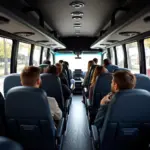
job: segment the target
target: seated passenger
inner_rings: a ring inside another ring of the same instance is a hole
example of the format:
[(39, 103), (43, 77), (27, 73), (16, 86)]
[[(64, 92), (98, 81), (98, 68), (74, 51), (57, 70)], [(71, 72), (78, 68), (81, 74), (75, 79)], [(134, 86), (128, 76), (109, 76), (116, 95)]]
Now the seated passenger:
[[(62, 83), (61, 86), (62, 84), (62, 89), (63, 95), (65, 102), (71, 95), (71, 91), (66, 85)], [(51, 65), (53, 66), (49, 66), (47, 69), (47, 73), (49, 73), (53, 74), (57, 76), (57, 70), (55, 65)]]
[(63, 64), (64, 61), (63, 60), (59, 60), (59, 63), (62, 64)]
[[(20, 76), (22, 85), (25, 86), (33, 87), (38, 88), (39, 88), (41, 84), (40, 73), (40, 69), (38, 67), (30, 66), (29, 67), (25, 67), (22, 72)], [(50, 107), (52, 116), (56, 121), (61, 119), (62, 117), (62, 112), (58, 105), (57, 100), (56, 102), (55, 98), (50, 97), (46, 97), (48, 98), (48, 102)]]
[(92, 60), (88, 62), (88, 66), (86, 74), (84, 79), (83, 84), (84, 87), (88, 87), (89, 85), (88, 86), (89, 75), (91, 67), (94, 63)]
[(94, 123), (96, 125), (98, 129), (102, 127), (105, 116), (106, 113), (108, 108), (109, 102), (113, 100), (114, 102), (115, 100), (115, 96), (114, 94), (122, 90), (133, 89), (135, 87), (136, 83), (136, 79), (135, 75), (134, 75), (131, 73), (127, 71), (119, 71), (115, 73), (114, 72), (113, 77), (111, 87), (112, 92), (105, 96), (100, 102), (100, 107), (96, 116)]
[(40, 70), (40, 73), (42, 73), (46, 72), (46, 68), (51, 65), (51, 61), (47, 60), (44, 60), (42, 64), (39, 66)]
[(93, 61), (96, 66), (98, 62), (98, 59), (96, 58), (94, 58)]
[(118, 69), (118, 66), (114, 65), (112, 65), (111, 60), (107, 59), (105, 59), (104, 62), (104, 67), (111, 73), (113, 73), (115, 69)]
[(106, 68), (103, 66), (97, 66), (94, 71), (93, 76), (91, 82), (89, 93), (89, 100), (92, 100), (94, 87), (95, 87), (97, 77), (104, 73), (108, 72)]
[(57, 63), (56, 64), (57, 77), (58, 75), (60, 79), (62, 84), (66, 84), (64, 85), (68, 86), (68, 82), (66, 78), (66, 77), (62, 71), (62, 69), (63, 69), (61, 64)]

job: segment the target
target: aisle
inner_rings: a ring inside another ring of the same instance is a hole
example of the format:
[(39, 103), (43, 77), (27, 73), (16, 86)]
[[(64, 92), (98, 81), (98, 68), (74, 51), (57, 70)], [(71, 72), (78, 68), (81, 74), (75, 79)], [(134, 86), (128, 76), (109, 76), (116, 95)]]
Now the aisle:
[(92, 150), (91, 139), (90, 140), (90, 135), (88, 127), (87, 117), (86, 115), (85, 108), (82, 102), (81, 103), (82, 97), (80, 96), (73, 96), (72, 104), (69, 116), (68, 124), (67, 129), (64, 140), (63, 150)]

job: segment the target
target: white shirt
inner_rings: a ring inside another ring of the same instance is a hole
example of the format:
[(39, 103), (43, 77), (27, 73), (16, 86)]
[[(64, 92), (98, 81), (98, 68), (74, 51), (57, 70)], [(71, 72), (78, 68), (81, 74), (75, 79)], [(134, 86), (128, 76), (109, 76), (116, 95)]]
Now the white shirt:
[(47, 97), (48, 101), (51, 111), (52, 116), (54, 120), (60, 120), (62, 117), (62, 112), (58, 105), (58, 104), (55, 98), (51, 97)]

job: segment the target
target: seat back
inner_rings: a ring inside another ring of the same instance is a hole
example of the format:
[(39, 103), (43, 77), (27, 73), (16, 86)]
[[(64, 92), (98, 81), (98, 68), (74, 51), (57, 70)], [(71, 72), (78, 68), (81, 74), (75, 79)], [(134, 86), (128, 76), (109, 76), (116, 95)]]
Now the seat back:
[(125, 90), (117, 93), (113, 98), (108, 108), (107, 114), (106, 114), (104, 123), (100, 133), (100, 137), (101, 149), (104, 150), (113, 150), (111, 149), (120, 150), (127, 150), (140, 149), (145, 150), (149, 148), (150, 138), (150, 108), (149, 110), (150, 102), (150, 94), (148, 91), (144, 90), (136, 89), (132, 89), (134, 90)]
[(23, 150), (23, 149), (20, 144), (17, 143), (9, 139), (4, 137), (0, 137), (0, 149), (3, 150)]
[(112, 72), (123, 71), (127, 71), (131, 72), (132, 71), (127, 68), (117, 68)]
[(80, 80), (80, 78), (83, 78), (83, 71), (80, 69), (75, 69), (75, 71), (73, 73), (73, 78), (77, 80)]
[(7, 92), (12, 88), (17, 86), (21, 86), (20, 75), (21, 74), (18, 74), (14, 73), (16, 74), (11, 74), (7, 76), (6, 77), (4, 81), (4, 96), (6, 97)]
[(50, 149), (54, 150), (55, 146), (55, 130), (54, 125), (51, 114), (50, 109), (48, 102), (46, 93), (41, 89), (37, 88), (18, 86), (20, 87), (16, 87), (9, 90), (6, 97), (6, 106), (5, 110), (6, 116), (6, 120), (8, 131), (7, 130), (8, 135), (7, 136), (22, 144), (25, 149)]
[(52, 97), (54, 97), (56, 100), (61, 110), (64, 111), (64, 101), (62, 89), (61, 83), (59, 77), (56, 76), (51, 74), (43, 73), (45, 74), (41, 74), (42, 85), (41, 88), (44, 89), (47, 94), (47, 96)]
[(105, 96), (111, 91), (111, 87), (112, 75), (111, 73), (105, 73), (101, 75), (97, 78), (97, 79), (94, 90), (93, 95), (92, 104), (94, 108), (99, 108), (100, 102), (101, 99)]
[(150, 92), (150, 79), (147, 75), (141, 74), (135, 74), (137, 82), (136, 80), (136, 87), (134, 88), (139, 89), (144, 89)]
[(111, 73), (115, 72), (113, 71), (119, 68), (118, 67), (118, 66), (110, 64), (111, 65), (106, 66), (107, 70)]

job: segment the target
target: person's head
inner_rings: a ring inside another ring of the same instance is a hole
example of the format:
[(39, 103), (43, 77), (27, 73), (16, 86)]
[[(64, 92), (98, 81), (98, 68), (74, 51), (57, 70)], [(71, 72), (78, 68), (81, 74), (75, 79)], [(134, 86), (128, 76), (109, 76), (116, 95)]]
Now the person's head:
[(69, 67), (69, 63), (66, 61), (62, 62), (68, 67)]
[(90, 60), (88, 63), (88, 70), (89, 72), (91, 67), (94, 63), (93, 60)]
[(109, 59), (104, 59), (104, 66), (107, 66), (111, 64), (111, 60)]
[(114, 93), (120, 91), (120, 90), (133, 89), (135, 87), (136, 83), (136, 79), (135, 75), (128, 71), (119, 71), (115, 73), (114, 72), (112, 81), (111, 86), (112, 93), (113, 91)]
[(64, 61), (63, 60), (59, 60), (59, 63), (62, 64), (63, 64)]
[(96, 78), (103, 73), (104, 73), (108, 72), (106, 68), (103, 66), (97, 66), (94, 71), (93, 76), (91, 82), (91, 86), (94, 86), (96, 82)]
[(57, 74), (58, 76), (61, 72), (62, 74), (62, 69), (63, 69), (62, 65), (60, 63), (56, 63), (56, 68)]
[(43, 64), (51, 65), (51, 61), (47, 60), (45, 60), (44, 59)]
[(33, 66), (27, 66), (29, 67), (25, 67), (22, 71), (20, 76), (21, 80), (21, 84), (24, 86), (27, 86), (39, 88), (41, 84), (40, 73), (40, 68)]
[(56, 74), (55, 75), (57, 74), (57, 70), (55, 65), (51, 65), (53, 66), (49, 66), (47, 69), (46, 73)]
[(94, 58), (93, 61), (96, 65), (98, 63), (98, 59), (96, 58)]

